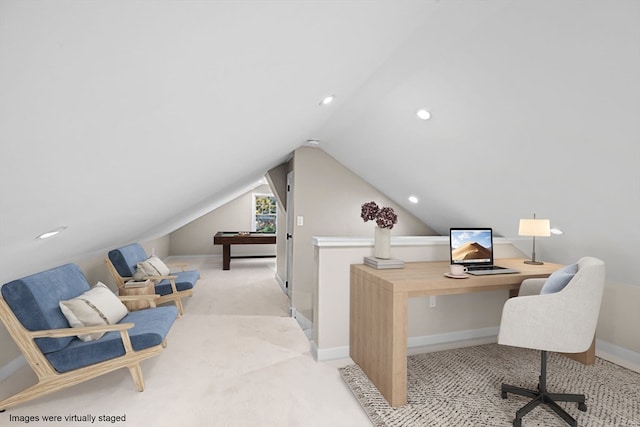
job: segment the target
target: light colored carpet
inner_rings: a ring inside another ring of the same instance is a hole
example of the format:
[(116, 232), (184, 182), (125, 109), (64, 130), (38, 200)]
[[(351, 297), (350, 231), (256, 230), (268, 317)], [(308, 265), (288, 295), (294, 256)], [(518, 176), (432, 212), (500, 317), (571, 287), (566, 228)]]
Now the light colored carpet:
[[(10, 409), (0, 415), (0, 426), (25, 425), (21, 422), (10, 421), (10, 417), (39, 416), (40, 422), (29, 422), (29, 426), (85, 426), (196, 427), (210, 426), (249, 427), (260, 426), (271, 427), (363, 427), (371, 425), (366, 415), (341, 378), (336, 366), (316, 362), (310, 354), (310, 343), (295, 320), (288, 317), (288, 299), (274, 280), (275, 261), (271, 259), (232, 260), (232, 270), (221, 271), (221, 258), (179, 258), (180, 262), (186, 261), (202, 272), (193, 297), (185, 300), (185, 314), (176, 321), (168, 337), (168, 346), (159, 356), (143, 362), (142, 367), (146, 387), (144, 393), (137, 392), (127, 370), (123, 369)], [(26, 366), (0, 385), (0, 396), (25, 387), (36, 378)], [(125, 416), (126, 421), (84, 423), (63, 421), (66, 415)], [(62, 422), (42, 422), (43, 415), (61, 415)]]
[[(502, 382), (531, 389), (536, 388), (540, 371), (540, 353), (532, 350), (489, 344), (412, 356), (408, 357), (408, 404), (397, 408), (392, 408), (356, 364), (340, 368), (342, 375), (376, 427), (407, 426), (510, 426), (517, 410), (530, 400), (510, 393), (507, 399), (501, 399), (500, 387)], [(623, 427), (640, 426), (640, 374), (618, 366), (598, 358), (595, 365), (586, 366), (558, 354), (548, 353), (547, 388), (550, 392), (581, 393), (586, 395), (587, 412), (578, 411), (576, 403), (560, 403), (578, 422), (579, 426)], [(563, 426), (567, 424), (544, 405), (538, 407), (523, 418), (523, 426)]]

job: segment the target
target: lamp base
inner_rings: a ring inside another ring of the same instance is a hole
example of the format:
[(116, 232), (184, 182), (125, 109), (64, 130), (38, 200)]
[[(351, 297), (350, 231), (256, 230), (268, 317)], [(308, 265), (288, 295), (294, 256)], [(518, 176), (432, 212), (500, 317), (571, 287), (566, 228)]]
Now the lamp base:
[(543, 265), (544, 263), (539, 261), (529, 260), (525, 260), (524, 262), (525, 264), (536, 265)]

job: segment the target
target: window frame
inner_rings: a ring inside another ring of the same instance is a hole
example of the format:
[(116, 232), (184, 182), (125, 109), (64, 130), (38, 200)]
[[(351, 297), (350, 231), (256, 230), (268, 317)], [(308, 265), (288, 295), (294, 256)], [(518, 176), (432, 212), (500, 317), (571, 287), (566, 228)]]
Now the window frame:
[[(251, 232), (263, 232), (265, 231), (258, 231), (258, 221), (257, 219), (259, 215), (266, 215), (273, 216), (273, 231), (265, 232), (269, 234), (275, 234), (277, 229), (278, 207), (277, 200), (273, 193), (255, 192), (252, 195), (251, 226)], [(264, 197), (269, 198), (273, 200), (274, 212), (273, 214), (269, 213), (265, 214), (264, 213), (260, 214), (257, 211), (257, 199), (260, 197)]]

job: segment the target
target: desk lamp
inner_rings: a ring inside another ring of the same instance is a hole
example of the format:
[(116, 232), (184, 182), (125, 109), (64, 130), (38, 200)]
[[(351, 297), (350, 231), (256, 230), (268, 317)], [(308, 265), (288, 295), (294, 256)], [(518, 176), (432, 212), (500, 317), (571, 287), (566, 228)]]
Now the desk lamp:
[(520, 219), (519, 226), (519, 230), (518, 234), (521, 236), (529, 236), (533, 237), (533, 247), (531, 260), (524, 261), (525, 264), (540, 265), (545, 263), (536, 260), (535, 247), (535, 237), (546, 237), (550, 236), (550, 223), (549, 219), (536, 219), (535, 212), (532, 219)]

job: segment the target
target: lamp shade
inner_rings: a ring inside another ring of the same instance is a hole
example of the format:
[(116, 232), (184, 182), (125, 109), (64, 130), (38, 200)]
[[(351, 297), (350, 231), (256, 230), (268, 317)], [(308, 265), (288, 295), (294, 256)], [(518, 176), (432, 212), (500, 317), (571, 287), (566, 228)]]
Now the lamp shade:
[(520, 219), (519, 225), (519, 229), (518, 234), (521, 236), (533, 236), (535, 237), (550, 236), (550, 221), (547, 219)]

